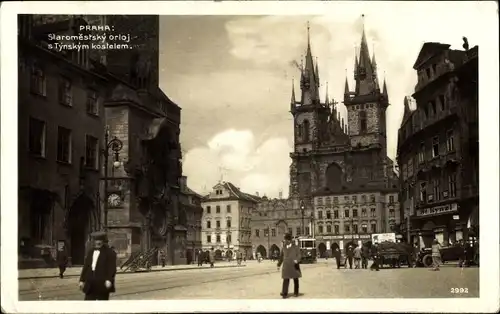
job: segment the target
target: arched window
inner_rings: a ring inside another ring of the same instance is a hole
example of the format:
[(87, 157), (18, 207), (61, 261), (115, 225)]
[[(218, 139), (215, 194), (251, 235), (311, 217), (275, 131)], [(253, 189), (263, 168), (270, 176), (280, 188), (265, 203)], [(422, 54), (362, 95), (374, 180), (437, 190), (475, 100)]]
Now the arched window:
[(360, 133), (366, 133), (367, 131), (367, 123), (366, 112), (364, 111), (360, 111), (359, 114), (359, 119)]
[(304, 142), (308, 142), (309, 141), (310, 129), (310, 124), (308, 120), (305, 120), (303, 123), (303, 138)]
[(330, 164), (332, 165), (329, 165), (326, 171), (326, 185), (329, 189), (331, 191), (335, 191), (340, 190), (342, 183), (342, 174), (343, 176), (342, 170), (338, 164), (334, 163)]

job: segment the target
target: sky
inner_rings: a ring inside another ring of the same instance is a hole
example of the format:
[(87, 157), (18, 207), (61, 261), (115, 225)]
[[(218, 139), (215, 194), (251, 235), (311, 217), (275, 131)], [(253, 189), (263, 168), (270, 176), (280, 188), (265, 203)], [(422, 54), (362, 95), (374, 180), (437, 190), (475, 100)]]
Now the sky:
[[(366, 32), (370, 54), (375, 52), (380, 83), (386, 78), (390, 104), (387, 111), (388, 131), (388, 156), (395, 160), (398, 128), (402, 118), (404, 97), (412, 94), (418, 77), (412, 67), (424, 42), (439, 42), (451, 44), (451, 49), (462, 49), (462, 35), (467, 37), (471, 47), (486, 39), (480, 22), (487, 9), (472, 2), (419, 2), (383, 2), (375, 4), (364, 2), (357, 3), (340, 2), (332, 5), (332, 10), (321, 16), (244, 16), (240, 15), (184, 16), (162, 16), (160, 20), (160, 88), (182, 108), (181, 139), (183, 154), (183, 175), (188, 176), (188, 185), (198, 193), (205, 194), (221, 180), (230, 181), (248, 193), (277, 197), (281, 191), (284, 197), (288, 196), (290, 159), (289, 153), (293, 151), (293, 120), (289, 111), (292, 85), (294, 79), (296, 94), (300, 100), (300, 72), (294, 63), (299, 63), (305, 54), (307, 42), (307, 24), (309, 20), (312, 55), (318, 58), (321, 96), (324, 102), (327, 82), (329, 97), (342, 102), (346, 75), (352, 90), (354, 83), (353, 73), (355, 49), (360, 45), (363, 23)], [(340, 105), (343, 118), (347, 114), (344, 106)]]

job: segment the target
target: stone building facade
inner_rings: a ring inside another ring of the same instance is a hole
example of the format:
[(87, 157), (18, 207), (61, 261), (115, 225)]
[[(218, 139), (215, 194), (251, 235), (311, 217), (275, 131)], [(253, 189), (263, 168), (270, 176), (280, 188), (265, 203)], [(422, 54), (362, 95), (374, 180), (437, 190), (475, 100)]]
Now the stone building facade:
[(186, 241), (187, 243), (186, 248), (186, 261), (194, 261), (196, 257), (196, 252), (202, 249), (202, 224), (203, 209), (201, 205), (201, 201), (203, 197), (189, 188), (187, 182), (187, 177), (182, 175), (180, 186), (180, 203), (182, 208), (181, 212), (185, 213), (187, 233)]
[(418, 76), (418, 80), (413, 97), (416, 101), (416, 106), (411, 106), (410, 98), (405, 98), (404, 113), (398, 136), (398, 162), (401, 173), (401, 213), (405, 218), (405, 232), (413, 243), (429, 247), (434, 238), (446, 245), (458, 240), (478, 236), (479, 159), (478, 140), (478, 46), (469, 49), (466, 39), (464, 45), (465, 50), (451, 50), (450, 45), (430, 42), (423, 45), (414, 66)]
[[(323, 103), (320, 99), (319, 91), (320, 81), (318, 64), (314, 64), (309, 40), (306, 53), (305, 63), (301, 70), (301, 100), (297, 101), (293, 89), (290, 110), (294, 118), (294, 152), (291, 153), (292, 163), (290, 167), (290, 196), (293, 208), (304, 204), (306, 217), (314, 210), (314, 217), (318, 217), (319, 213), (324, 207), (315, 207), (315, 198), (339, 198), (375, 194), (384, 199), (397, 193), (398, 189), (397, 177), (393, 169), (394, 163), (387, 155), (386, 109), (390, 106), (386, 83), (380, 88), (377, 75), (376, 57), (370, 58), (365, 33), (363, 29), (359, 53), (356, 57), (354, 68), (355, 88), (351, 90), (346, 79), (343, 103), (347, 110), (347, 123), (340, 117), (338, 103), (329, 99), (327, 94)], [(329, 233), (324, 228), (325, 236), (334, 236), (333, 230)], [(379, 208), (380, 218), (387, 208)], [(378, 220), (381, 227), (387, 225), (386, 221)], [(317, 234), (319, 224), (315, 222), (315, 230)], [(339, 230), (339, 236), (344, 236), (344, 230)], [(388, 204), (384, 201), (379, 204)]]
[(40, 246), (53, 254), (59, 242), (66, 242), (71, 264), (82, 264), (88, 235), (99, 228), (101, 223), (99, 214), (100, 204), (99, 188), (101, 159), (100, 148), (103, 144), (105, 117), (104, 103), (110, 82), (108, 78), (99, 73), (86, 51), (59, 53), (48, 48), (47, 34), (71, 34), (73, 25), (86, 24), (84, 20), (78, 19), (57, 21), (40, 25), (33, 25), (33, 15), (20, 15), (18, 19), (18, 95), (18, 177), (19, 181), (18, 232), (20, 247), (20, 267), (38, 267), (37, 261), (40, 257)]
[(252, 256), (251, 229), (251, 223), (252, 214), (261, 198), (243, 192), (233, 184), (229, 182), (221, 182), (214, 186), (212, 192), (203, 198), (202, 203), (203, 210), (202, 225), (202, 247), (204, 251), (214, 248), (217, 259), (233, 257), (236, 251), (241, 251), (247, 258)]

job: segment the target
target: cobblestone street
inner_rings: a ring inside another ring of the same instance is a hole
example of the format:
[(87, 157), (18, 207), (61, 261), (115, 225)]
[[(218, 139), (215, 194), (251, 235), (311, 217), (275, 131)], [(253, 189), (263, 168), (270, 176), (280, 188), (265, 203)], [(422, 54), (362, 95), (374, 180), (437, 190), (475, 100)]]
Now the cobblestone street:
[[(423, 268), (382, 269), (378, 272), (366, 270), (335, 269), (334, 260), (330, 259), (328, 261), (320, 260), (317, 264), (302, 265), (303, 277), (300, 282), (300, 289), (304, 298), (312, 299), (321, 298), (421, 298), (479, 297), (479, 268), (466, 268), (462, 269), (452, 265), (444, 265), (439, 273)], [(243, 267), (217, 267), (213, 269), (183, 270), (117, 275), (117, 292), (111, 296), (111, 300), (132, 300), (213, 299), (280, 299), (281, 277), (275, 263), (268, 261), (260, 263), (250, 261)], [(63, 279), (19, 279), (20, 300), (82, 300), (84, 295), (78, 290), (78, 277), (71, 277)], [(459, 294), (450, 292), (454, 288), (464, 288), (468, 292)]]

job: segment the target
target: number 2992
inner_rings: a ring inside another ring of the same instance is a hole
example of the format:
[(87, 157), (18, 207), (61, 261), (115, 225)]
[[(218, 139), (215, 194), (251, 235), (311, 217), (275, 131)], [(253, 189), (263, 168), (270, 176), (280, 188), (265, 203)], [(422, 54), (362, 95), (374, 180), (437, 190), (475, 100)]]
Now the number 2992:
[(468, 292), (468, 288), (451, 288), (450, 293), (455, 294), (467, 294)]

